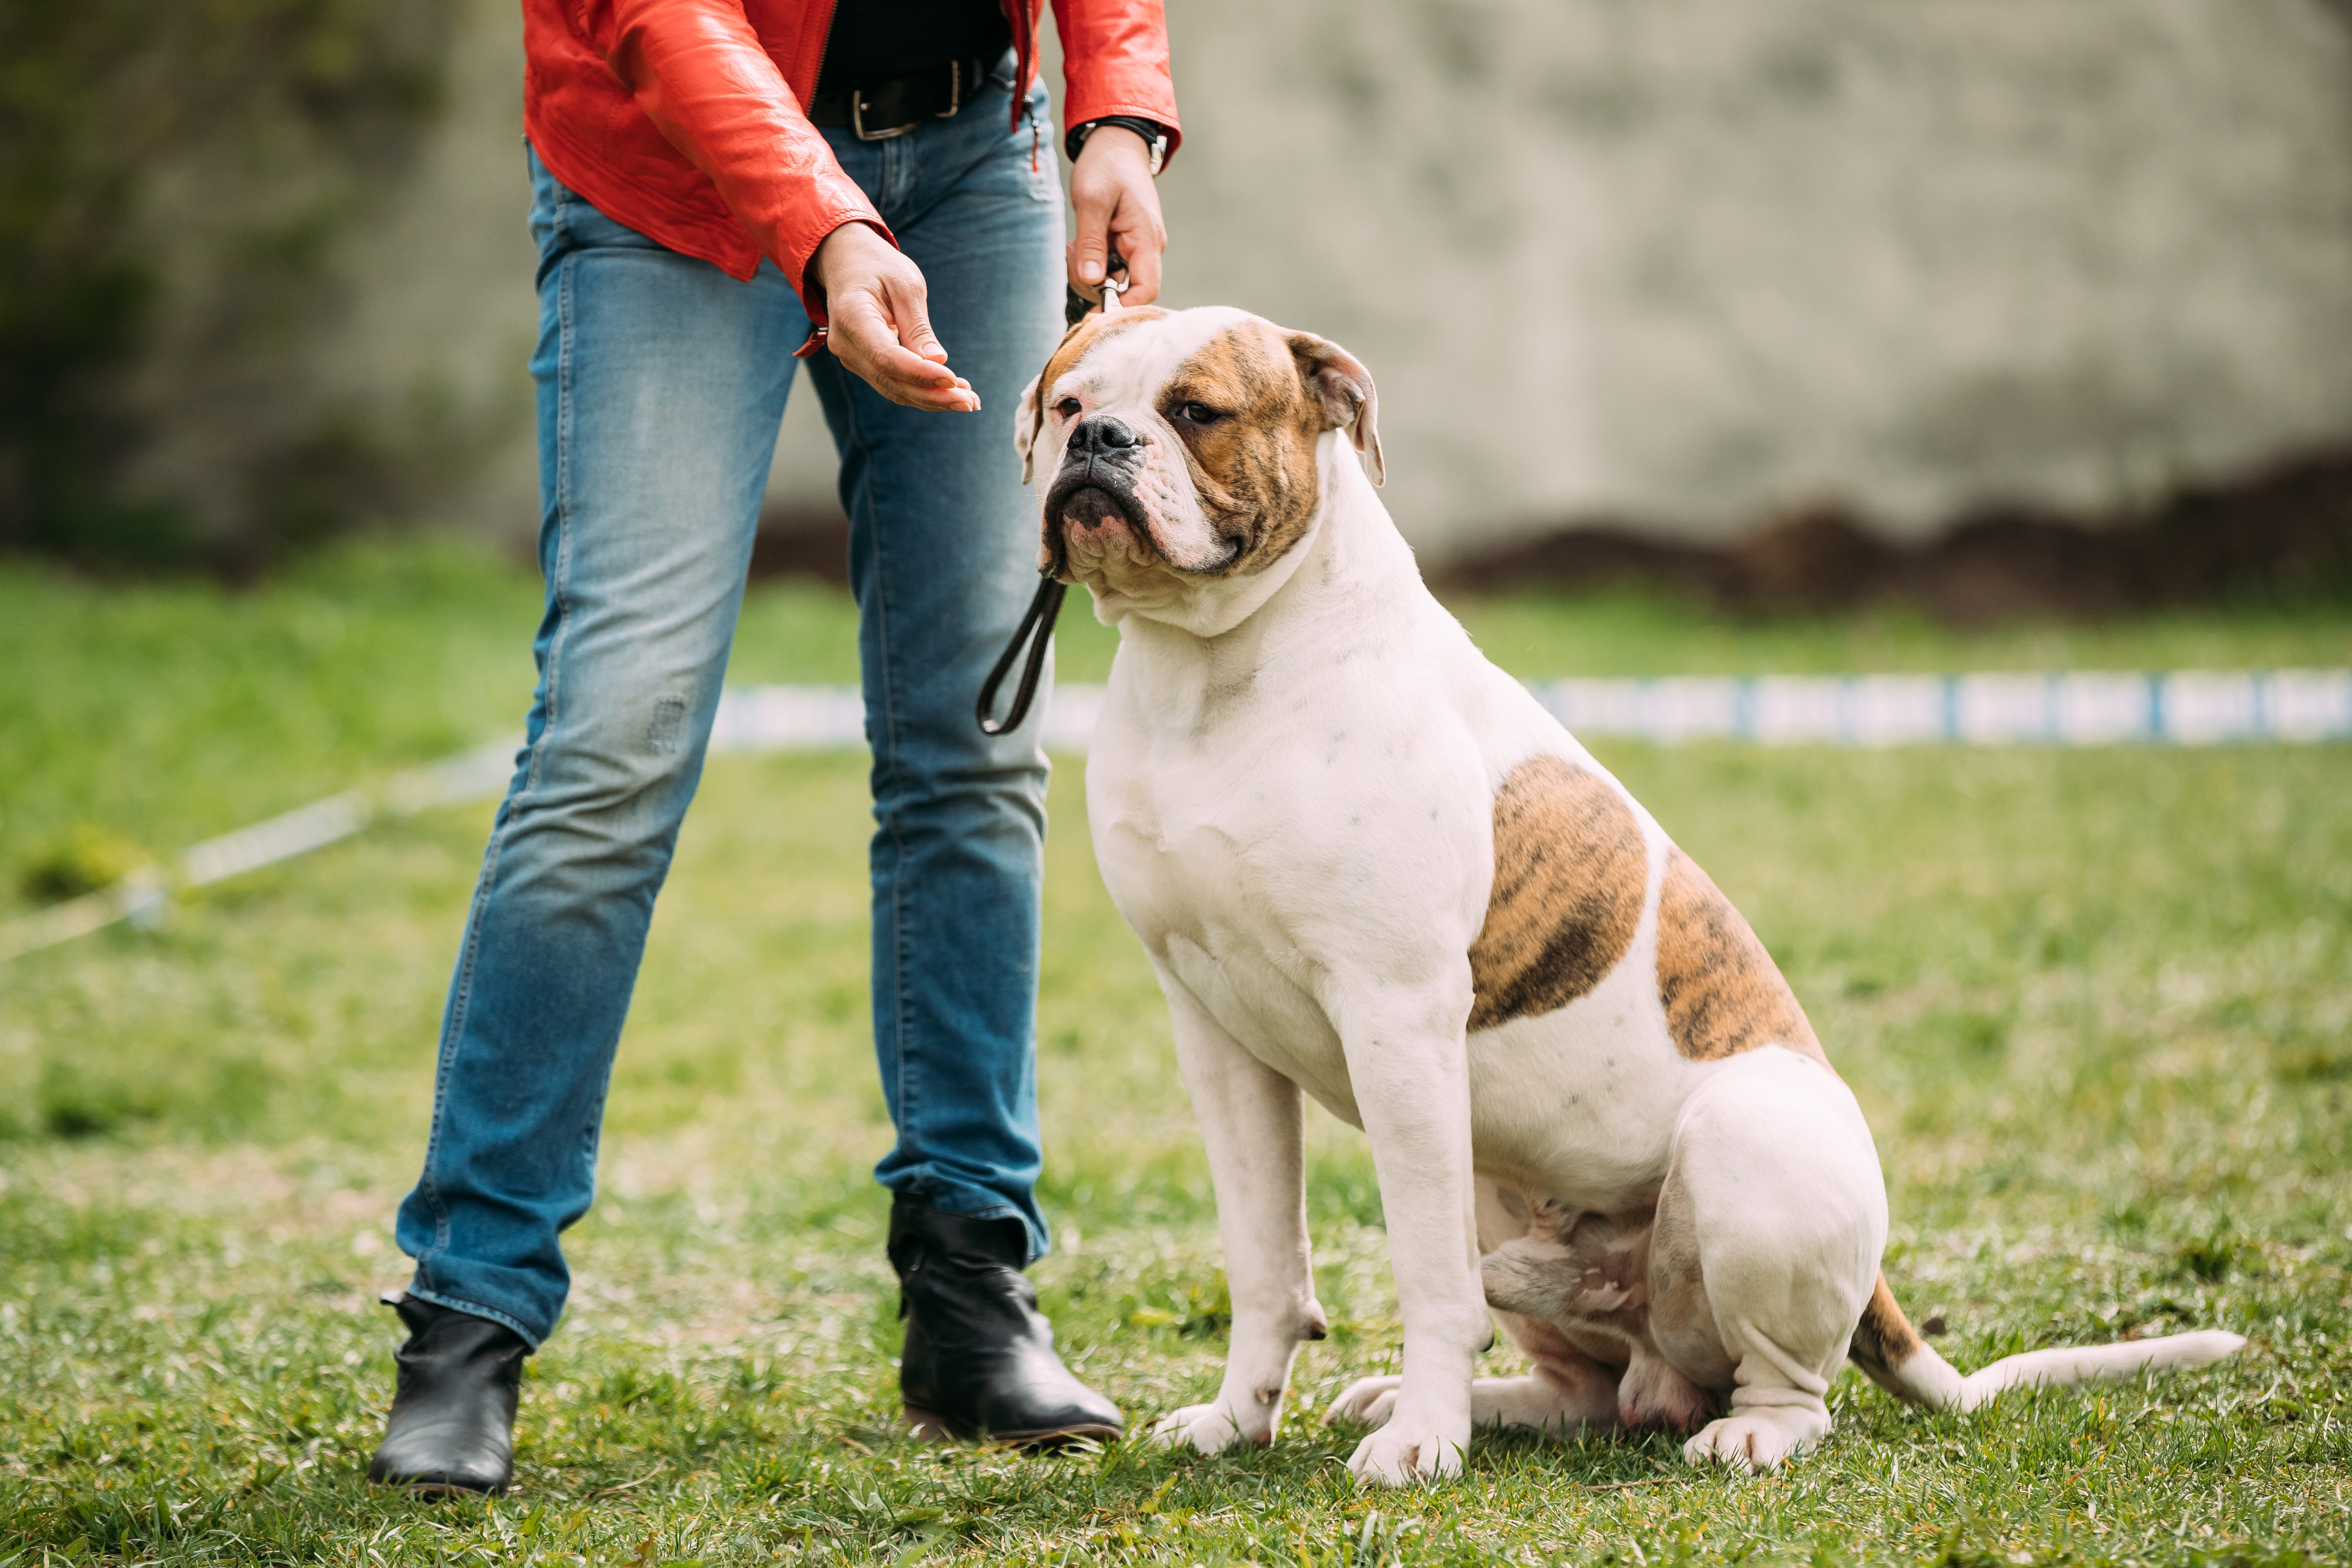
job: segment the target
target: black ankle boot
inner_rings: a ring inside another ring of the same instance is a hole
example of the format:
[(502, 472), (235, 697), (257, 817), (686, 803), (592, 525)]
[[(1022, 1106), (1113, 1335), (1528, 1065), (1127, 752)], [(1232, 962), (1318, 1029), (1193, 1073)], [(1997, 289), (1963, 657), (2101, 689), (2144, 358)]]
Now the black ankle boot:
[(907, 1323), (900, 1382), (908, 1418), (918, 1436), (974, 1437), (1042, 1447), (1081, 1437), (1115, 1440), (1123, 1429), (1118, 1408), (1070, 1373), (1055, 1352), (1052, 1326), (1035, 1309), (1036, 1292), (1020, 1270), (1026, 1254), (1027, 1228), (1018, 1218), (980, 1219), (938, 1212), (899, 1197), (893, 1204), (887, 1253), (902, 1284), (900, 1314)]
[(518, 1405), (522, 1361), (530, 1350), (521, 1336), (501, 1323), (404, 1295), (385, 1297), (411, 1332), (396, 1353), (397, 1384), (386, 1435), (369, 1468), (369, 1479), (430, 1494), (464, 1490), (502, 1495), (511, 1479), (511, 1435)]

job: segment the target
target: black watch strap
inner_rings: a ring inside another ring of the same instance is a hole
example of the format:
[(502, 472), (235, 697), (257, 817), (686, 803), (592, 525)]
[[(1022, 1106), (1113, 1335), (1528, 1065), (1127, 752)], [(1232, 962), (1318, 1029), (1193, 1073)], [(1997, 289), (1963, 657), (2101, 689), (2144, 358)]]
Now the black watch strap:
[(1169, 139), (1167, 128), (1155, 121), (1137, 116), (1116, 115), (1097, 118), (1071, 128), (1065, 136), (1065, 152), (1072, 162), (1076, 161), (1087, 137), (1096, 130), (1104, 126), (1117, 126), (1130, 131), (1143, 140), (1150, 153), (1150, 174), (1157, 177), (1164, 164)]

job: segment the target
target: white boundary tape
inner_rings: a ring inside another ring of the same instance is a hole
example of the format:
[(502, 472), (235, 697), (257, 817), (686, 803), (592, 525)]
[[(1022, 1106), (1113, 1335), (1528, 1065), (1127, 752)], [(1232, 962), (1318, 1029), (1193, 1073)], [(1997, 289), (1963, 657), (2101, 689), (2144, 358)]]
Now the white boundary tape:
[(208, 885), (310, 852), (356, 834), (382, 815), (402, 816), (495, 795), (503, 789), (513, 770), (516, 742), (502, 742), (394, 774), (375, 795), (352, 790), (195, 845), (181, 854), (176, 866), (144, 867), (119, 883), (0, 927), (0, 963), (89, 933), (119, 921), (152, 925), (163, 919), (174, 890)]
[(1580, 737), (1638, 738), (1667, 744), (1706, 738), (1763, 742), (1879, 746), (1912, 743), (2012, 744), (2077, 746), (2327, 742), (2352, 739), (2352, 669), (2292, 669), (2273, 671), (2100, 672), (1833, 677), (1679, 678), (1633, 680), (1563, 679), (1533, 686), (1546, 706)]
[[(1537, 698), (1580, 737), (1636, 739), (1668, 744), (1702, 740), (1738, 740), (1770, 744), (1890, 745), (1921, 743), (2088, 746), (2149, 744), (2196, 746), (2246, 742), (2300, 743), (2352, 740), (2352, 668), (2245, 672), (2199, 671), (1565, 679), (1532, 684)], [(712, 748), (720, 751), (845, 748), (865, 744), (863, 706), (854, 688), (759, 687), (732, 689), (720, 703)], [(1104, 698), (1100, 686), (1061, 685), (1044, 711), (1044, 742), (1050, 751), (1084, 752)]]
[[(2352, 668), (2245, 672), (2199, 671), (1564, 679), (1531, 685), (1542, 703), (1581, 738), (1631, 738), (1668, 744), (1704, 740), (1860, 746), (1927, 743), (2074, 746), (2302, 743), (2352, 741)], [(120, 921), (160, 921), (175, 889), (205, 886), (299, 856), (352, 836), (376, 820), (498, 795), (511, 778), (519, 742), (503, 742), (394, 775), (378, 792), (351, 791), (189, 847), (173, 865), (145, 868), (117, 884), (0, 927), (0, 962), (71, 940)], [(730, 689), (721, 699), (710, 743), (718, 753), (847, 749), (865, 745), (863, 701), (855, 687), (768, 686)], [(1050, 751), (1084, 752), (1104, 700), (1100, 686), (1061, 685), (1043, 711), (1043, 742)]]

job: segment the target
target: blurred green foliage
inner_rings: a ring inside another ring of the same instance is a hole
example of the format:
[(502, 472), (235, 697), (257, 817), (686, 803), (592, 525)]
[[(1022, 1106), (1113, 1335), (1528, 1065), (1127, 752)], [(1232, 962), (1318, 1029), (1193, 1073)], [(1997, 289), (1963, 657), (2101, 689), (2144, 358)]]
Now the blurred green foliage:
[(152, 859), (128, 840), (89, 822), (77, 822), (36, 850), (19, 877), (20, 890), (29, 901), (47, 902), (79, 897), (116, 883)]
[[(453, 0), (197, 0), (161, 6), (132, 0), (11, 0), (0, 8), (0, 543), (101, 562), (187, 561), (202, 553), (266, 554), (323, 525), (317, 504), (287, 517), (257, 504), (226, 531), (202, 531), (184, 504), (129, 490), (121, 473), (142, 434), (125, 392), (198, 245), (215, 254), (210, 269), (233, 286), (205, 289), (183, 331), (187, 351), (229, 360), (284, 338), (329, 307), (331, 243), (360, 206), (370, 182), (402, 162), (438, 105)], [(295, 472), (315, 491), (366, 479), (367, 459), (324, 426), (252, 459), (262, 468)]]

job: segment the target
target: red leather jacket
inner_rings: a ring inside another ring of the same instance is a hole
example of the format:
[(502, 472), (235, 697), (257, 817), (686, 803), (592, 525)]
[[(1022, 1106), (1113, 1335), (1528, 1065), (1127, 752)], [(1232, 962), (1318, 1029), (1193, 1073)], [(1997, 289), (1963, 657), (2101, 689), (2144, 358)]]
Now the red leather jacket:
[[(532, 146), (551, 174), (606, 215), (667, 246), (748, 280), (764, 255), (774, 259), (820, 321), (823, 309), (802, 286), (804, 268), (820, 242), (841, 224), (861, 220), (889, 232), (861, 189), (845, 174), (800, 106), (815, 89), (835, 0), (523, 0), (526, 49), (525, 127)], [(1055, 15), (1066, 61), (1065, 120), (1071, 124), (1114, 114), (1139, 115), (1169, 126), (1171, 153), (1178, 135), (1161, 0), (1055, 0)], [(1014, 116), (1034, 74), (1036, 30), (1045, 0), (1002, 0), (1012, 21), (1019, 65)]]

